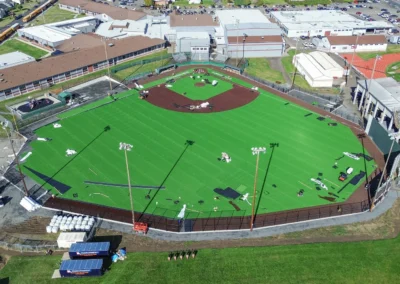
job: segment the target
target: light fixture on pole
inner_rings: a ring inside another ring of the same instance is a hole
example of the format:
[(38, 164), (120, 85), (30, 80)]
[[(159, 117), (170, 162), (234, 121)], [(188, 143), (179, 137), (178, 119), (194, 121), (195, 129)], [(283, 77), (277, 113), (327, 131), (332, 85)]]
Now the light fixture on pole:
[(8, 120), (7, 122), (3, 122), (1, 123), (2, 127), (5, 131), (9, 140), (12, 150), (18, 169), (21, 179), (23, 183), (25, 194), (27, 196), (29, 196), (29, 194), (25, 181), (24, 176), (21, 169), (18, 156), (15, 151), (13, 141), (11, 137), (11, 133), (9, 133), (7, 128), (8, 126)]
[(252, 214), (251, 218), (250, 231), (254, 230), (253, 229), (255, 213), (255, 209), (256, 193), (257, 180), (258, 176), (259, 158), (260, 153), (266, 154), (266, 147), (253, 147), (251, 148), (252, 154), (257, 156), (256, 162), (256, 166), (254, 182), (253, 194), (252, 207)]
[(239, 40), (238, 42), (239, 34), (238, 30), (239, 28), (239, 23), (240, 23), (239, 19), (236, 19), (236, 25), (235, 23), (236, 28), (237, 42), (236, 58), (236, 66), (238, 66), (238, 62), (239, 50)]
[[(400, 132), (395, 132), (397, 133), (390, 133), (388, 134), (392, 142), (385, 165), (380, 178), (378, 185), (377, 190), (379, 189), (382, 183), (387, 167), (388, 164), (391, 156), (394, 144), (399, 137), (400, 139)], [(374, 204), (375, 196), (374, 196), (372, 201), (370, 210), (372, 211), (373, 207), (374, 209)]]
[(120, 142), (119, 146), (119, 150), (123, 150), (125, 154), (125, 158), (126, 166), (128, 181), (128, 186), (129, 192), (132, 217), (132, 221), (133, 229), (135, 224), (134, 213), (133, 200), (131, 186), (130, 174), (129, 167), (127, 152), (130, 151), (133, 147), (133, 145), (125, 143)]
[(244, 57), (245, 53), (245, 44), (247, 36), (244, 32), (243, 34), (243, 54), (242, 59), (244, 62), (245, 55)]
[(102, 40), (104, 44), (105, 56), (108, 70), (108, 74), (109, 80), (110, 90), (109, 95), (111, 95), (112, 91), (112, 84), (111, 79), (110, 66), (108, 58), (108, 53), (106, 43), (106, 38), (103, 37)]

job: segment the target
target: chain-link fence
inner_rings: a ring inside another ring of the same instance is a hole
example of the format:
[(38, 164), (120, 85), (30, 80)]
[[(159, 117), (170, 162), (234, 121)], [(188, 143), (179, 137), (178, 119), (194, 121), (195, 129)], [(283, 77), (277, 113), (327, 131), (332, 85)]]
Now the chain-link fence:
[[(251, 214), (251, 210), (204, 211), (198, 210), (198, 212), (190, 211), (186, 211), (184, 220), (178, 218), (179, 211), (163, 208), (156, 208), (153, 212), (147, 213), (135, 212), (135, 221), (147, 223), (152, 228), (174, 232), (186, 232), (224, 230), (233, 230), (246, 229), (250, 227)], [(266, 214), (256, 214), (254, 225), (256, 227), (265, 227), (311, 220), (357, 213), (363, 212), (369, 210), (369, 200), (352, 203), (330, 205)], [(97, 205), (79, 201), (57, 198), (51, 198), (46, 202), (45, 206), (69, 212), (80, 214), (96, 216), (102, 218), (131, 224), (132, 220), (131, 211), (122, 209)]]
[(2, 233), (0, 237), (0, 247), (4, 249), (17, 251), (24, 252), (45, 252), (49, 249), (55, 251), (60, 250), (62, 251), (63, 249), (58, 248), (56, 241), (34, 240), (20, 238), (6, 233)]

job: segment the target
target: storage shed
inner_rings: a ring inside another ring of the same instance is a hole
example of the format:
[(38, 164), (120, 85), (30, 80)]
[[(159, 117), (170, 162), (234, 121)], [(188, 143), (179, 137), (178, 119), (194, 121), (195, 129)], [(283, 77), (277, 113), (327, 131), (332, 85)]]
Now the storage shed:
[(58, 247), (61, 248), (70, 248), (72, 244), (79, 242), (84, 242), (87, 240), (87, 236), (85, 232), (61, 232), (57, 240)]
[(98, 256), (109, 256), (110, 254), (110, 242), (78, 242), (80, 243), (76, 243), (72, 244), (69, 250), (69, 255), (71, 259), (82, 258), (86, 258)]
[(88, 260), (65, 260), (62, 262), (59, 270), (61, 277), (78, 277), (97, 276), (102, 276), (103, 260), (101, 259), (90, 259)]

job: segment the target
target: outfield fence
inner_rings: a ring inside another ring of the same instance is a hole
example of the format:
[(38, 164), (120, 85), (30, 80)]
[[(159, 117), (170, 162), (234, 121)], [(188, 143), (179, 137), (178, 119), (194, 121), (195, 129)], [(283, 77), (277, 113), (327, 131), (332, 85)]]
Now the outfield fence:
[(118, 72), (135, 66), (142, 65), (150, 63), (167, 59), (172, 59), (172, 55), (168, 54), (169, 55), (160, 56), (148, 59), (139, 60), (134, 62), (123, 64), (122, 64), (119, 66), (118, 66), (111, 68), (111, 72), (113, 73), (117, 73)]
[[(180, 211), (157, 207), (152, 213), (143, 213), (135, 212), (135, 221), (147, 223), (151, 228), (174, 232), (194, 232), (224, 230), (236, 230), (247, 229), (250, 227), (251, 215), (251, 210), (209, 211), (201, 211), (201, 209), (196, 212), (188, 208), (185, 215), (185, 219), (177, 219), (179, 212)], [(256, 214), (254, 225), (255, 228), (267, 227), (325, 218), (333, 217), (364, 212), (370, 208), (368, 199), (360, 202), (315, 207), (303, 209), (278, 212), (267, 214)], [(74, 213), (95, 216), (106, 219), (126, 223), (132, 223), (131, 211), (122, 209), (97, 205), (79, 201), (71, 200), (55, 197), (48, 200), (45, 204), (46, 207)]]
[(23, 252), (45, 252), (50, 249), (54, 251), (61, 250), (59, 249), (56, 241), (35, 240), (19, 238), (9, 234), (5, 233), (0, 236), (0, 247), (7, 250), (11, 250)]

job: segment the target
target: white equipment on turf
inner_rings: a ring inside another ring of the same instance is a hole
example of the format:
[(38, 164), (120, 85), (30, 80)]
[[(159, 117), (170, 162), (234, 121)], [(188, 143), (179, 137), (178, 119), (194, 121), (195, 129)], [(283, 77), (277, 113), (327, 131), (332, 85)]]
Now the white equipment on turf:
[(323, 183), (321, 181), (317, 179), (311, 178), (311, 182), (312, 181), (317, 184), (322, 188), (326, 190), (328, 190), (328, 187)]
[(348, 152), (343, 152), (343, 154), (353, 159), (357, 160), (361, 159), (359, 157)]
[(183, 207), (178, 215), (179, 220), (180, 219), (183, 219), (185, 215), (186, 205), (185, 203), (183, 206)]

